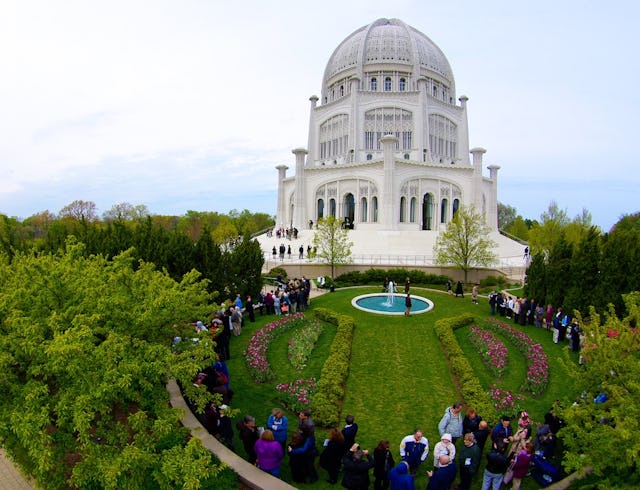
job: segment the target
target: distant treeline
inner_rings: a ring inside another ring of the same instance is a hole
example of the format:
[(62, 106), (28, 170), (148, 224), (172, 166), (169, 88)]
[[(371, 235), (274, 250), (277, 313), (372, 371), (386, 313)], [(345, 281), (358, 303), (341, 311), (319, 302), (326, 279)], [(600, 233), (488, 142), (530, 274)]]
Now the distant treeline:
[(126, 203), (115, 206), (99, 219), (95, 212), (95, 203), (75, 200), (56, 215), (46, 211), (21, 220), (0, 214), (0, 252), (10, 259), (17, 253), (56, 253), (64, 248), (68, 237), (73, 236), (85, 245), (87, 255), (100, 255), (112, 257), (128, 249), (133, 249), (134, 258), (155, 264), (158, 269), (165, 269), (172, 278), (179, 281), (184, 274), (194, 269), (200, 272), (209, 282), (208, 290), (220, 292), (217, 302), (237, 293), (256, 295), (261, 287), (262, 252), (257, 242), (250, 239), (252, 234), (273, 226), (274, 218), (264, 213), (238, 212), (233, 210), (227, 215), (211, 212), (188, 211), (183, 217), (150, 215), (144, 206), (132, 206)]

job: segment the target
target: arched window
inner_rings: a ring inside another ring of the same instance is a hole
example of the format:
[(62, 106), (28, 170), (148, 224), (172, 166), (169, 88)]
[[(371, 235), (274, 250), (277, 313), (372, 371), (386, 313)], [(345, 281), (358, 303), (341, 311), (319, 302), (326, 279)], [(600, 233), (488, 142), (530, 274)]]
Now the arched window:
[(336, 215), (336, 200), (332, 198), (329, 202), (329, 215), (334, 217), (335, 219)]
[(378, 199), (375, 195), (372, 199), (372, 221), (374, 222), (378, 222)]
[(433, 224), (434, 205), (433, 194), (428, 193), (423, 196), (422, 213), (423, 213), (422, 224), (422, 230), (432, 230)]
[(361, 222), (367, 222), (368, 220), (368, 204), (367, 199), (366, 197), (362, 197), (361, 202)]
[(400, 222), (405, 222), (406, 220), (406, 197), (402, 196), (400, 200)]
[(372, 154), (370, 153), (366, 155), (366, 160), (372, 160)]
[(316, 222), (324, 217), (324, 200), (322, 199), (318, 199), (317, 204), (317, 211)]
[(446, 198), (441, 200), (441, 218), (440, 222), (442, 223), (446, 223), (447, 221), (447, 217), (448, 201)]
[(377, 91), (377, 77), (376, 79), (375, 77), (370, 80), (370, 90), (373, 91)]
[(340, 91), (340, 95), (341, 97), (344, 96), (344, 87), (345, 86), (341, 85), (339, 91)]
[(390, 77), (386, 77), (384, 81), (384, 91), (391, 91), (392, 89), (392, 82)]
[(416, 213), (417, 199), (413, 196), (410, 201), (409, 214), (409, 220), (412, 224), (416, 222)]
[(406, 79), (404, 78), (400, 78), (399, 83), (399, 91), (405, 91), (406, 87)]
[(456, 217), (455, 216), (459, 208), (460, 201), (457, 198), (453, 200), (453, 208), (452, 217)]

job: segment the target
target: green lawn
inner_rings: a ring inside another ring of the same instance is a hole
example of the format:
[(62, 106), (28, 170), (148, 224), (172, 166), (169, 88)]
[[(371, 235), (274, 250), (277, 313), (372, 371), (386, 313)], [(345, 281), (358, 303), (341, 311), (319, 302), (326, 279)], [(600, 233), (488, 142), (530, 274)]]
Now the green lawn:
[[(431, 312), (410, 317), (377, 315), (363, 312), (352, 307), (350, 301), (355, 295), (379, 292), (379, 287), (344, 289), (315, 298), (308, 313), (312, 314), (314, 307), (324, 307), (352, 316), (356, 325), (352, 351), (352, 357), (342, 415), (353, 413), (359, 426), (358, 443), (371, 451), (381, 439), (389, 439), (397, 460), (400, 439), (418, 427), (422, 429), (432, 448), (438, 440), (437, 424), (445, 409), (460, 397), (433, 328), (435, 321), (467, 312), (474, 314), (480, 323), (491, 313), (486, 299), (481, 297), (479, 306), (472, 304), (470, 297), (456, 298), (440, 291), (412, 288), (412, 293), (431, 299), (436, 306)], [(258, 425), (264, 425), (272, 407), (280, 406), (274, 387), (276, 383), (314, 376), (318, 377), (336, 328), (326, 325), (307, 367), (300, 373), (296, 372), (287, 359), (288, 333), (278, 338), (269, 351), (269, 359), (277, 374), (276, 382), (261, 385), (253, 382), (246, 371), (243, 356), (244, 347), (253, 333), (275, 317), (257, 317), (256, 324), (247, 323), (241, 336), (232, 339), (231, 350), (232, 358), (228, 364), (231, 375), (231, 386), (235, 393), (232, 407), (240, 410), (240, 415), (234, 419), (234, 423), (247, 413), (255, 416)], [(523, 405), (535, 421), (541, 421), (555, 398), (571, 397), (564, 365), (560, 360), (566, 357), (573, 366), (576, 359), (565, 356), (566, 348), (552, 343), (550, 333), (533, 327), (522, 327), (534, 340), (542, 344), (549, 358), (551, 381), (548, 390), (539, 398), (527, 397)], [(483, 386), (487, 388), (496, 381), (485, 367), (467, 338), (468, 328), (456, 330), (456, 337)], [(500, 385), (516, 391), (525, 376), (525, 362), (513, 345), (503, 339), (509, 350), (509, 367)], [(324, 482), (325, 472), (320, 470), (320, 482), (301, 488), (333, 488)], [(428, 480), (424, 468), (416, 480), (416, 488), (424, 488)], [(290, 432), (297, 428), (297, 414), (288, 413)], [(327, 431), (318, 428), (317, 439), (319, 448)], [(288, 462), (285, 458), (282, 477), (289, 479)], [(534, 481), (526, 481), (522, 488), (538, 488)], [(236, 450), (244, 455), (241, 442), (236, 440)], [(430, 469), (433, 460), (430, 455), (426, 466)]]

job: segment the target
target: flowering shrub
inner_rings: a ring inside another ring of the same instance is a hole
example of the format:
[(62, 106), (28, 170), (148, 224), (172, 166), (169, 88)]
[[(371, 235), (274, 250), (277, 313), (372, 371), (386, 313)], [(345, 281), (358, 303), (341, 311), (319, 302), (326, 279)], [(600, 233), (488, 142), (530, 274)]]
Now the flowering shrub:
[(250, 374), (255, 381), (261, 383), (274, 379), (275, 375), (267, 359), (267, 351), (271, 342), (281, 334), (294, 327), (304, 323), (304, 316), (301, 312), (294, 315), (284, 316), (266, 325), (261, 329), (254, 333), (249, 342), (245, 352), (245, 357), (247, 368)]
[(319, 337), (324, 328), (317, 322), (311, 322), (306, 325), (296, 330), (289, 341), (288, 350), (288, 356), (292, 365), (296, 370), (300, 371), (306, 366), (308, 359), (316, 344)]
[(498, 378), (502, 377), (507, 367), (508, 352), (506, 347), (503, 342), (490, 332), (476, 325), (472, 325), (468, 337), (470, 341), (476, 348), (480, 354), (483, 362), (488, 369)]
[(541, 345), (533, 342), (529, 336), (507, 324), (501, 322), (495, 319), (487, 319), (487, 326), (488, 328), (506, 335), (524, 357), (527, 365), (527, 373), (521, 389), (535, 395), (539, 395), (545, 391), (549, 382), (549, 367), (547, 355)]
[(300, 379), (287, 383), (276, 385), (275, 389), (279, 394), (279, 398), (287, 408), (295, 412), (299, 412), (309, 407), (313, 395), (316, 389), (315, 378), (310, 378), (306, 379)]
[(497, 412), (503, 415), (507, 415), (512, 417), (516, 417), (518, 413), (522, 412), (522, 407), (520, 406), (520, 402), (524, 401), (524, 397), (519, 394), (514, 394), (507, 390), (504, 390), (498, 387), (494, 384), (492, 384), (488, 393), (491, 400)]

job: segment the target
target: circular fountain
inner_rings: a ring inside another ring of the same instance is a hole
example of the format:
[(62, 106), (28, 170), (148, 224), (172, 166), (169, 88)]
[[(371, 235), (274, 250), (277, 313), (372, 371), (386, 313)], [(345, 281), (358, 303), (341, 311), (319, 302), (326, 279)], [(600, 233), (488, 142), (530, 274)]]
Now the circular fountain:
[[(405, 295), (397, 293), (375, 293), (357, 296), (351, 300), (352, 306), (360, 310), (371, 313), (387, 315), (403, 315), (405, 311)], [(411, 311), (411, 316), (427, 312), (434, 308), (433, 302), (426, 298), (415, 295), (411, 295), (412, 306)]]

